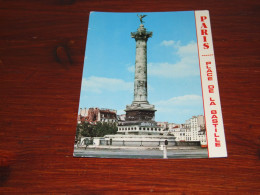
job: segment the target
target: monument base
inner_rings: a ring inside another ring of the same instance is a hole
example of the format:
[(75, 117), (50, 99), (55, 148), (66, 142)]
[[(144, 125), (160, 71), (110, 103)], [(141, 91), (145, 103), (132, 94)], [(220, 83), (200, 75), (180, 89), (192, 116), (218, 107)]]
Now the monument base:
[(125, 146), (146, 147), (157, 147), (165, 144), (165, 141), (167, 141), (168, 146), (175, 146), (176, 144), (175, 137), (173, 136), (152, 135), (121, 135), (117, 134), (115, 135), (108, 135), (104, 136), (105, 142), (104, 140), (104, 144), (106, 144), (114, 146)]
[(155, 106), (151, 104), (148, 103), (150, 102), (144, 101), (133, 101), (131, 105), (127, 105), (126, 108), (125, 112), (126, 111), (131, 110), (155, 110)]
[(158, 124), (154, 121), (125, 121), (118, 124), (118, 130), (117, 134), (130, 135), (128, 134), (137, 135), (164, 135), (165, 133), (163, 130), (163, 128), (159, 126), (156, 125)]
[(155, 115), (155, 110), (130, 110), (126, 111), (126, 121), (154, 121)]
[(126, 121), (154, 121), (155, 112), (154, 105), (152, 105), (147, 102), (136, 102), (134, 101), (131, 105), (127, 105), (126, 108), (125, 113), (126, 111)]

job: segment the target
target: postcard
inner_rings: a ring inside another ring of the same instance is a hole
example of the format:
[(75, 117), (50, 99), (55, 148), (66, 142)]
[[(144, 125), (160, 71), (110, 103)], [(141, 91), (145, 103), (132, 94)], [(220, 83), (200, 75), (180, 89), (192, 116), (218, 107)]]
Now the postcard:
[(122, 158), (154, 158), (158, 159), (227, 157), (224, 128), (219, 93), (213, 45), (209, 12), (203, 11), (161, 12), (131, 13), (94, 12), (90, 13), (82, 81), (73, 157)]

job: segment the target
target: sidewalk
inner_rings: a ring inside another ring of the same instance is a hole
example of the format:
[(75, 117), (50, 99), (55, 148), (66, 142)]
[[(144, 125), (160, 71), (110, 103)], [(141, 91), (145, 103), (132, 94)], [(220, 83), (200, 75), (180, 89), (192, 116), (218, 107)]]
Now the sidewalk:
[[(142, 146), (138, 147), (134, 146), (120, 146), (104, 145), (100, 145), (98, 146), (94, 145), (91, 145), (87, 146), (87, 148), (84, 146), (80, 146), (76, 149), (113, 149), (111, 150), (115, 149), (132, 150), (130, 149), (137, 150), (150, 150), (155, 149), (160, 150), (161, 147), (160, 146), (150, 147)], [(167, 147), (167, 150), (185, 150), (190, 149), (188, 150), (204, 149), (199, 146), (171, 146)]]

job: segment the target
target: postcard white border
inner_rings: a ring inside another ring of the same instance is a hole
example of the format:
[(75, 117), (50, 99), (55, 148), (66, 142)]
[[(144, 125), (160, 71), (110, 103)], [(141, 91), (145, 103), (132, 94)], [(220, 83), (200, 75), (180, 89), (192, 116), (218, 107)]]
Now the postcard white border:
[(209, 158), (216, 157), (227, 157), (226, 143), (225, 138), (223, 121), (220, 101), (218, 84), (213, 45), (211, 27), (210, 22), (209, 11), (205, 10), (206, 11), (195, 11), (196, 30), (197, 34), (197, 39), (199, 59), (201, 79), (203, 98), (204, 109), (206, 128), (208, 148), (208, 154)]

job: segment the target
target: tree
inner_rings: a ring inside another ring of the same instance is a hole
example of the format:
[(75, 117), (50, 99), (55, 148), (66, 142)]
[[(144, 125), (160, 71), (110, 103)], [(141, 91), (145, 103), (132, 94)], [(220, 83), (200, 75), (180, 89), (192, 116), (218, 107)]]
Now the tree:
[(76, 133), (76, 137), (75, 142), (76, 142), (80, 141), (81, 136), (82, 126), (81, 124), (77, 124)]
[(93, 137), (95, 136), (93, 124), (92, 126), (91, 124), (87, 122), (83, 122), (82, 125), (82, 130), (81, 135), (84, 137)]
[(105, 123), (98, 122), (94, 125), (87, 122), (83, 122), (77, 125), (76, 137), (78, 141), (82, 136), (85, 137), (102, 137), (109, 134), (116, 134), (117, 132), (117, 127), (116, 123), (109, 123), (103, 122)]
[(117, 130), (117, 126), (116, 123), (109, 123), (103, 122), (105, 123), (98, 122), (97, 123), (94, 128), (96, 138), (97, 137), (102, 137), (109, 134), (116, 134)]

